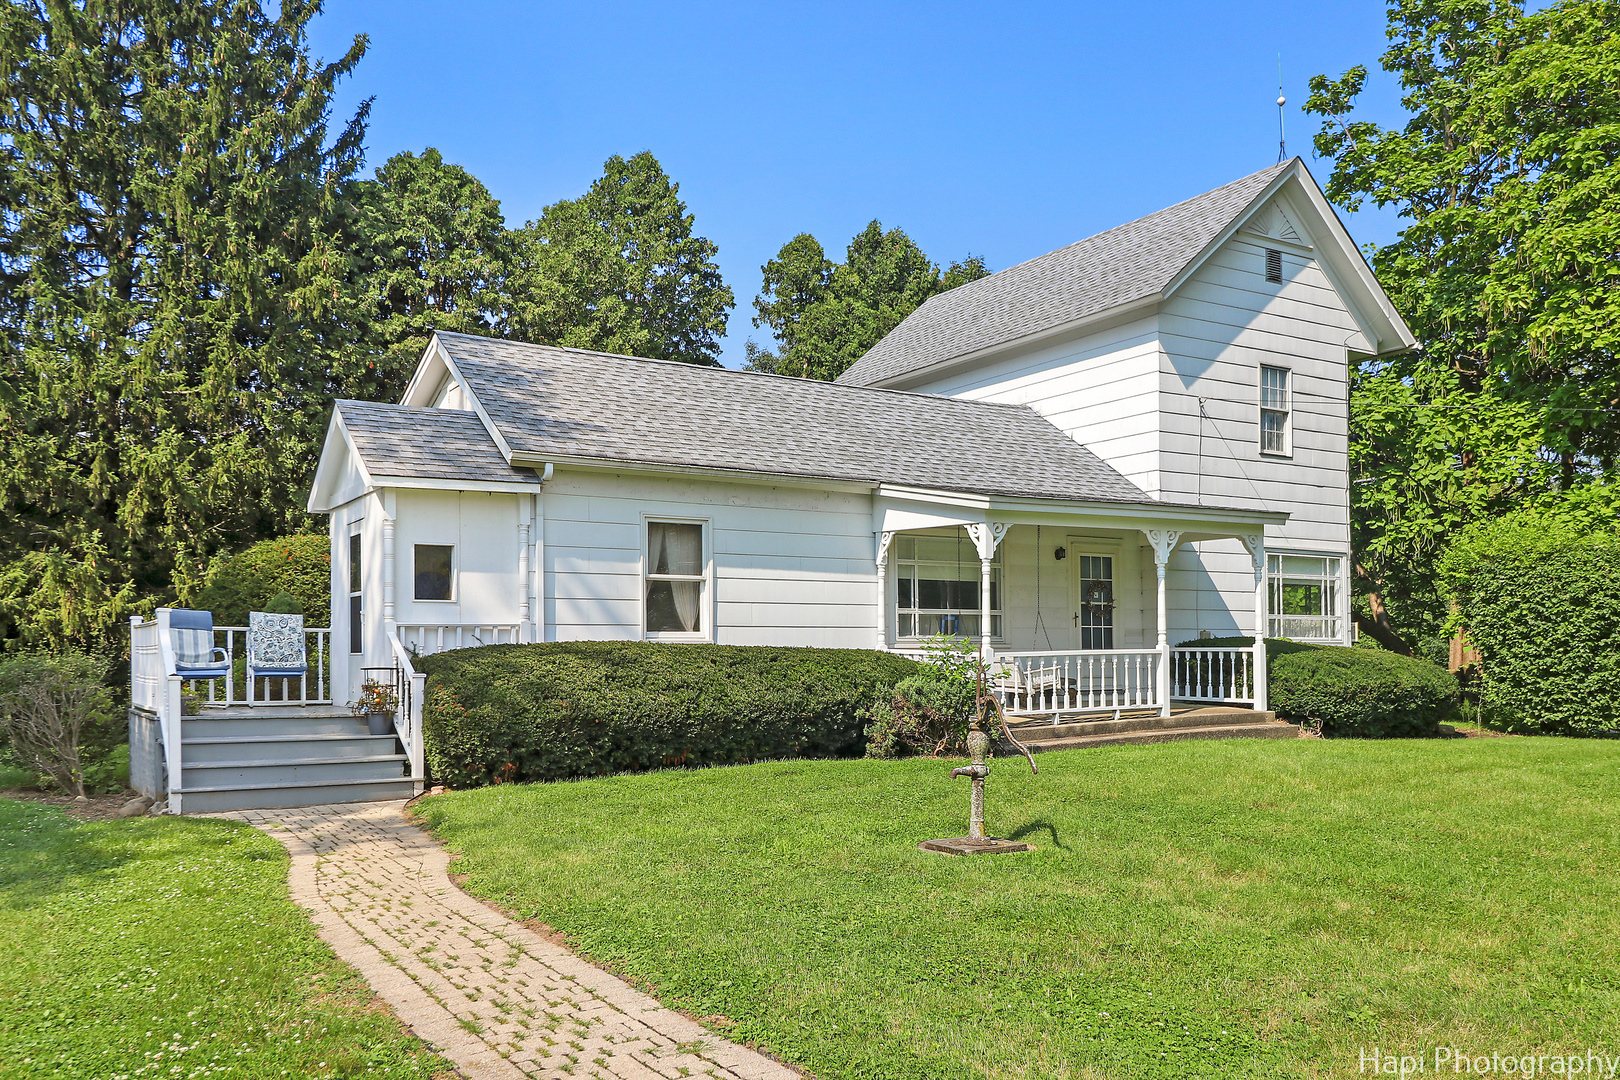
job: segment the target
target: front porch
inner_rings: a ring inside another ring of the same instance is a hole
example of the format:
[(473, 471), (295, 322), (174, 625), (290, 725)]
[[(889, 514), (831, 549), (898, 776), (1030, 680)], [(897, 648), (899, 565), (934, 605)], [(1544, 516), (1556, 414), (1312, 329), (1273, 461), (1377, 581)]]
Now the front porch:
[[(1009, 717), (1020, 719), (1119, 718), (1136, 712), (1169, 717), (1175, 703), (1266, 709), (1263, 633), (1267, 623), (1265, 525), (1284, 515), (1178, 508), (1150, 517), (1136, 507), (1062, 509), (1029, 501), (985, 500), (976, 508), (962, 497), (897, 492), (879, 504), (876, 540), (879, 597), (878, 647), (920, 657), (929, 636), (967, 638), (990, 660), (994, 692)], [(1245, 636), (1253, 643), (1242, 647), (1178, 646), (1178, 642)]]

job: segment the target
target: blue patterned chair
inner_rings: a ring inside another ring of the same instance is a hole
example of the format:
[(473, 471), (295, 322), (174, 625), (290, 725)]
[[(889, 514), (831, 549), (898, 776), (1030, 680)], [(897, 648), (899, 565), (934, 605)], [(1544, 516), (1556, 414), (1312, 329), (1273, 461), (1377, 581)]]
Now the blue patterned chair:
[(228, 677), (232, 664), (226, 650), (214, 646), (213, 620), (211, 612), (186, 609), (169, 609), (167, 613), (175, 658), (175, 674), (186, 679), (211, 679)]
[(307, 672), (304, 628), (302, 615), (259, 612), (250, 612), (247, 639), (247, 675), (249, 680), (260, 677), (303, 678)]

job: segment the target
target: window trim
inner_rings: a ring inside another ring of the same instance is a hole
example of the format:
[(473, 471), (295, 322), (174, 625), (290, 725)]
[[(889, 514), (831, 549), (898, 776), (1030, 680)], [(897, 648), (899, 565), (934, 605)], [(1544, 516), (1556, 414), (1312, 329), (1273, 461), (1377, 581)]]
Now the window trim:
[[(1312, 643), (1343, 643), (1345, 639), (1345, 626), (1353, 621), (1348, 613), (1345, 579), (1349, 558), (1344, 552), (1277, 549), (1268, 547), (1266, 551), (1267, 637), (1283, 637), (1281, 620), (1285, 618), (1308, 618), (1335, 621), (1338, 632), (1331, 636), (1302, 638), (1293, 635), (1290, 640)], [(1333, 609), (1330, 614), (1317, 616), (1287, 616), (1280, 612), (1273, 598), (1274, 584), (1290, 576), (1281, 571), (1283, 558), (1304, 558), (1338, 560), (1338, 570), (1311, 579), (1332, 585)], [(1274, 575), (1270, 565), (1273, 558), (1278, 559), (1278, 570)]]
[[(458, 545), (441, 543), (413, 541), (411, 574), (412, 588), (412, 603), (423, 604), (453, 604), (459, 602), (458, 592), (459, 562), (457, 555)], [(424, 546), (450, 548), (450, 582), (449, 597), (444, 599), (433, 599), (416, 597), (417, 559), (417, 549)]]
[[(1291, 458), (1293, 454), (1293, 417), (1294, 369), (1278, 364), (1262, 363), (1258, 365), (1257, 386), (1259, 416), (1257, 433), (1259, 452), (1263, 457), (1276, 458)], [(1265, 377), (1268, 369), (1283, 373), (1283, 407), (1279, 409), (1267, 406)], [(1268, 413), (1281, 415), (1283, 450), (1270, 450), (1265, 447), (1265, 421)]]
[[(888, 606), (889, 630), (894, 636), (896, 647), (917, 648), (932, 635), (901, 635), (900, 630), (900, 619), (903, 614), (915, 614), (926, 612), (936, 614), (953, 612), (959, 615), (968, 613), (968, 609), (923, 609), (914, 606), (903, 610), (899, 604), (899, 583), (902, 576), (898, 543), (903, 533), (896, 532), (895, 545), (890, 554), (888, 578), (892, 582), (891, 595), (883, 599)], [(998, 545), (992, 562), (993, 580), (996, 598), (1002, 601), (1001, 606), (992, 608), (992, 623), (999, 619), (1001, 633), (989, 635), (986, 639), (992, 645), (1006, 645), (1008, 620), (1006, 605), (1006, 565), (1002, 558), (1005, 543)], [(946, 539), (942, 535), (920, 529), (904, 531), (912, 537)], [(981, 561), (976, 552), (971, 561), (976, 571), (982, 573)], [(977, 642), (979, 635), (957, 634), (958, 639)], [(960, 542), (972, 547), (973, 541), (964, 533), (958, 533)], [(914, 567), (918, 561), (914, 558), (908, 561)], [(982, 610), (976, 608), (971, 614), (982, 614)], [(976, 582), (982, 584), (982, 579), (975, 578)]]
[[(637, 604), (640, 639), (648, 641), (703, 643), (715, 641), (716, 605), (714, 598), (715, 567), (710, 519), (675, 515), (643, 513), (640, 517), (640, 548), (638, 572), (639, 587)], [(701, 525), (702, 563), (702, 575), (654, 575), (650, 573), (649, 526), (655, 523)], [(700, 629), (696, 631), (652, 631), (647, 628), (647, 601), (648, 583), (655, 580), (700, 581)]]

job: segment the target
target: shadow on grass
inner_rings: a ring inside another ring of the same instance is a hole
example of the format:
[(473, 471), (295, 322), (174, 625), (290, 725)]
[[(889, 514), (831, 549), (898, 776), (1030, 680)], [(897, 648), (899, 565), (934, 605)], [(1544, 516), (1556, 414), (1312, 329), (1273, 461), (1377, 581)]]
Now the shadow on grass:
[(1059, 850), (1070, 851), (1069, 847), (1061, 842), (1057, 829), (1051, 822), (1043, 818), (1026, 823), (1007, 835), (1006, 839), (1013, 840), (1023, 840), (1030, 836), (1045, 832), (1051, 845)]

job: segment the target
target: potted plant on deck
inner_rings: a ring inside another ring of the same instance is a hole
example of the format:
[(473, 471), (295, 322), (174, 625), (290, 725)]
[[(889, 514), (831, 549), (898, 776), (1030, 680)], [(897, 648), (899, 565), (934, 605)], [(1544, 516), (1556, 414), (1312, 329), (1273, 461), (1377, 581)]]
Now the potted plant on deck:
[(363, 716), (367, 721), (369, 733), (373, 735), (383, 735), (392, 734), (394, 730), (394, 715), (398, 702), (394, 687), (390, 684), (367, 678), (361, 686), (358, 699), (350, 704), (351, 710), (357, 716)]

